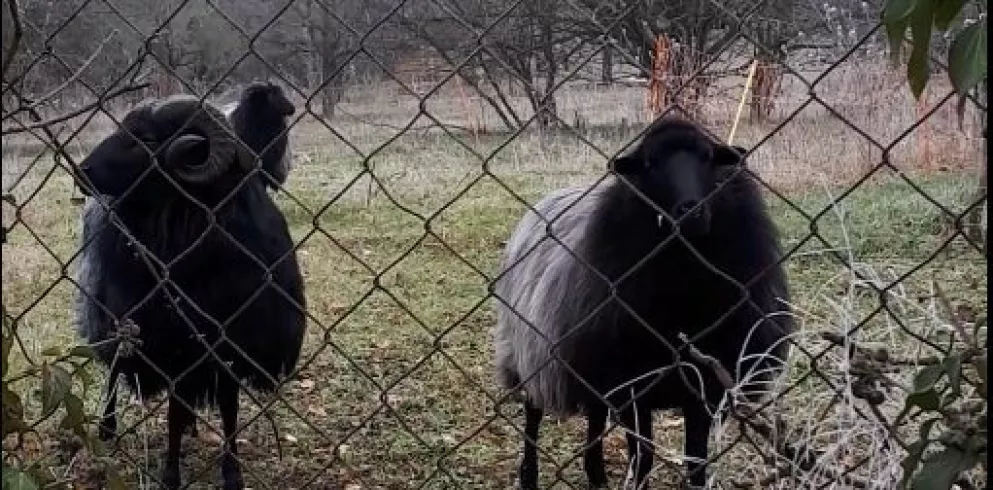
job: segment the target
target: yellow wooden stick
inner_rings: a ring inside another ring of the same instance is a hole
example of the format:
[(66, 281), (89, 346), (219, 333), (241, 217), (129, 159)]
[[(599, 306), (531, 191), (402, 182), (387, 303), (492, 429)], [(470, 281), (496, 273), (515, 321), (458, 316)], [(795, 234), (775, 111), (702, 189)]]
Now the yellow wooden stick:
[(744, 106), (750, 90), (753, 79), (757, 69), (758, 59), (755, 59), (751, 65), (749, 71), (739, 103), (733, 123), (727, 140), (727, 144), (732, 144)]

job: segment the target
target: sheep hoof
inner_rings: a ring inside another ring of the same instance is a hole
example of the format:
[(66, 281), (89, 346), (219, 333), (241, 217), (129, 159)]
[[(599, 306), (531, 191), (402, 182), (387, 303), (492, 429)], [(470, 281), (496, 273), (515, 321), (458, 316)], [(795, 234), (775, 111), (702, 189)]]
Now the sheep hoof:
[(537, 469), (522, 467), (519, 474), (519, 485), (522, 490), (537, 490), (538, 486)]
[(167, 490), (174, 490), (179, 488), (181, 483), (178, 465), (174, 467), (171, 465), (167, 465), (167, 467), (163, 470), (162, 477), (163, 488)]
[(608, 481), (604, 469), (602, 467), (594, 469), (587, 470), (588, 488), (595, 489), (608, 488)]
[(98, 438), (103, 441), (108, 441), (112, 439), (116, 436), (116, 418), (103, 418), (98, 425)]
[(240, 468), (233, 462), (229, 461), (222, 464), (222, 490), (243, 490), (245, 485)]
[(222, 487), (223, 490), (244, 490), (244, 483), (242, 478), (240, 474), (236, 478), (232, 479), (225, 478)]

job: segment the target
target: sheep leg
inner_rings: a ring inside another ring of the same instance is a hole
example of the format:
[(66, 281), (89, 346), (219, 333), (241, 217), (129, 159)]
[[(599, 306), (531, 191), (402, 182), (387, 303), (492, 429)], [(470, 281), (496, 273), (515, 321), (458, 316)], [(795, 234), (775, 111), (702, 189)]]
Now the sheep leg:
[(706, 478), (708, 451), (707, 443), (708, 443), (711, 420), (703, 406), (684, 407), (685, 443), (684, 451), (687, 457), (687, 470), (689, 477), (689, 488), (703, 488), (706, 483)]
[(602, 405), (589, 409), (587, 416), (588, 427), (587, 432), (587, 442), (584, 454), (583, 464), (590, 486), (594, 488), (601, 488), (606, 487), (607, 483), (605, 468), (602, 437), (606, 427), (607, 409)]
[(116, 411), (119, 370), (115, 364), (110, 371), (107, 384), (107, 391), (104, 410), (98, 425), (98, 436), (102, 441), (107, 441), (115, 437), (117, 429), (117, 424)]
[(543, 411), (539, 408), (533, 406), (530, 401), (525, 401), (524, 405), (525, 415), (525, 433), (523, 455), (519, 470), (520, 487), (525, 490), (536, 489), (538, 480), (538, 466), (537, 443), (540, 427), (543, 416)]
[(237, 455), (237, 449), (236, 434), (238, 418), (238, 402), (239, 388), (236, 380), (230, 379), (219, 386), (218, 401), (222, 422), (224, 439), (220, 463), (224, 490), (241, 490), (244, 486), (243, 478)]
[(652, 440), (653, 440), (652, 414), (650, 409), (637, 407), (637, 402), (621, 413), (621, 422), (628, 431), (627, 438), (629, 467), (625, 488), (642, 488), (652, 467), (654, 456)]
[(168, 442), (162, 477), (163, 486), (169, 490), (179, 488), (181, 482), (180, 473), (181, 442), (184, 431), (193, 418), (193, 413), (183, 402), (177, 394), (172, 394), (169, 400), (167, 418)]

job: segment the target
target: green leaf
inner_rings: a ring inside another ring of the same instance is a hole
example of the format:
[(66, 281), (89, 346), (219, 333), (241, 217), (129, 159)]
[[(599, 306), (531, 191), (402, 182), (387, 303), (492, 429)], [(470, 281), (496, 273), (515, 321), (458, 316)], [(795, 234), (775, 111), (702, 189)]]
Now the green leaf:
[(903, 470), (903, 477), (899, 488), (906, 488), (908, 483), (915, 473), (920, 463), (929, 441), (923, 440), (918, 440), (908, 445), (907, 449), (908, 453), (901, 463)]
[(913, 390), (916, 392), (922, 392), (930, 389), (934, 386), (944, 373), (944, 368), (940, 365), (930, 365), (921, 369), (916, 375), (913, 381)]
[(5, 463), (2, 468), (2, 488), (5, 490), (38, 490), (39, 487), (32, 477), (26, 473), (8, 466)]
[(949, 52), (949, 76), (953, 86), (958, 94), (963, 97), (982, 80), (987, 76), (987, 27), (986, 18), (978, 22), (968, 26), (959, 33), (952, 42)]
[(954, 397), (958, 397), (961, 393), (962, 358), (960, 354), (954, 353), (945, 358), (942, 363), (943, 369), (948, 378), (948, 382), (951, 389), (951, 395)]
[(977, 460), (975, 455), (965, 452), (958, 448), (946, 446), (940, 451), (925, 458), (920, 470), (913, 479), (910, 486), (911, 490), (947, 490), (951, 488), (962, 471), (966, 470), (974, 466)]
[(902, 56), (904, 35), (909, 24), (908, 20), (905, 19), (884, 25), (890, 49), (890, 61), (894, 64), (899, 64)]
[(92, 372), (79, 366), (75, 366), (74, 376), (77, 381), (79, 381), (82, 386), (83, 393), (87, 393), (90, 388), (94, 383), (93, 376)]
[(951, 23), (961, 11), (965, 4), (965, 0), (938, 0), (935, 4), (933, 13), (934, 15), (934, 24), (937, 29), (944, 31), (948, 29)]
[(917, 0), (887, 0), (883, 14), (883, 22), (888, 25), (896, 23), (904, 20), (911, 16), (917, 8), (918, 4)]
[(0, 370), (4, 378), (8, 375), (9, 357), (13, 345), (13, 341), (12, 337), (5, 334), (3, 334), (2, 339), (2, 345), (0, 345), (0, 350), (2, 350), (2, 366), (0, 366)]
[(904, 459), (901, 464), (903, 468), (903, 476), (899, 488), (905, 488), (920, 464), (924, 454), (930, 444), (930, 433), (934, 424), (940, 420), (939, 418), (932, 418), (923, 422), (919, 429), (919, 439), (908, 445), (908, 454)]
[(0, 426), (2, 426), (2, 436), (5, 437), (9, 434), (22, 432), (28, 429), (23, 419), (24, 413), (23, 405), (19, 396), (4, 385), (2, 389), (2, 419), (0, 419)]
[(96, 357), (94, 349), (88, 345), (76, 345), (70, 349), (69, 353), (71, 356), (86, 359), (93, 359)]
[(987, 366), (988, 368), (987, 357), (985, 354), (981, 356), (977, 356), (973, 361), (973, 365), (976, 369), (980, 380), (980, 384), (979, 388), (980, 394), (984, 399), (987, 397), (988, 377)]
[(45, 364), (42, 368), (42, 410), (45, 417), (49, 416), (60, 406), (69, 394), (71, 389), (72, 379), (70, 373), (59, 365), (49, 364)]
[(46, 348), (41, 351), (41, 355), (48, 357), (58, 357), (63, 354), (63, 350), (59, 347), (55, 346), (50, 347)]
[(127, 490), (128, 488), (123, 479), (115, 468), (109, 467), (107, 470), (107, 480), (106, 482), (108, 490)]
[(907, 407), (916, 406), (926, 411), (937, 411), (940, 407), (940, 397), (937, 390), (933, 389), (913, 393), (907, 396), (906, 401)]
[(60, 423), (60, 428), (71, 430), (78, 436), (85, 439), (87, 434), (86, 427), (86, 416), (84, 410), (82, 399), (74, 395), (70, 394), (65, 398), (64, 405), (67, 413)]
[(907, 67), (908, 82), (915, 97), (919, 99), (925, 88), (930, 74), (930, 42), (932, 27), (932, 13), (923, 7), (915, 11), (911, 19), (910, 26), (913, 45)]

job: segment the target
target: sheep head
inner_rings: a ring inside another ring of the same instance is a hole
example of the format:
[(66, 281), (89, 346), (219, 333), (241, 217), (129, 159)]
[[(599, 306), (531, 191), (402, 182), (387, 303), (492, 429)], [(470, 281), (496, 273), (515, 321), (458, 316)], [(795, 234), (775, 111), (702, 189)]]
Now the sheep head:
[(243, 149), (224, 116), (218, 109), (190, 95), (178, 95), (162, 99), (145, 100), (127, 113), (121, 122), (117, 131), (102, 140), (81, 163), (76, 173), (81, 190), (85, 195), (102, 194), (117, 198), (128, 192), (139, 195), (152, 190), (152, 186), (171, 185), (163, 176), (167, 175), (181, 186), (188, 188), (209, 185), (244, 162)]
[(280, 117), (287, 117), (293, 115), (295, 111), (293, 104), (289, 100), (281, 87), (270, 82), (253, 82), (246, 87), (242, 94), (241, 100), (241, 104), (256, 110), (260, 110), (265, 109), (273, 112), (273, 115)]
[[(660, 120), (648, 130), (640, 144), (629, 154), (615, 159), (612, 163), (613, 170), (634, 185), (671, 219), (677, 222), (681, 230), (691, 235), (707, 234), (710, 228), (711, 208), (707, 198), (719, 182), (719, 177), (731, 167), (742, 164), (747, 150), (739, 146), (730, 146), (715, 142), (692, 123), (673, 117), (668, 117)], [(660, 213), (659, 218), (660, 226), (666, 219)]]

